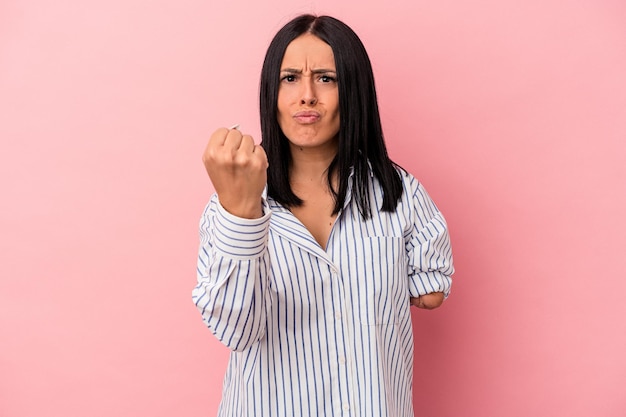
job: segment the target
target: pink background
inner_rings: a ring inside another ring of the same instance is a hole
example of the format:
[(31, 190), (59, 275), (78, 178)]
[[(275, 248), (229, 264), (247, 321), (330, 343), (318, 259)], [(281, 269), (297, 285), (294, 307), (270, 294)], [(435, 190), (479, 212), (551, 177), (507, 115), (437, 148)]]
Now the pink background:
[(237, 123), (258, 138), (257, 87), (262, 56), (274, 32), (294, 15), (307, 11), (336, 15), (354, 28), (365, 43), (374, 64), (386, 136), (392, 157), (420, 178), (447, 217), (451, 228), (457, 269), (452, 296), (440, 311), (413, 311), (417, 354), (430, 360), (416, 367), (414, 395), (417, 415), (433, 417), (502, 416), (623, 416), (626, 411), (626, 223), (626, 4), (621, 0), (519, 0), (258, 1), (15, 1), (0, 2), (0, 174), (2, 206), (0, 221), (0, 411), (2, 417), (213, 416), (217, 409), (227, 352), (204, 327), (190, 299), (195, 277), (198, 218), (212, 190), (199, 158), (212, 129)]

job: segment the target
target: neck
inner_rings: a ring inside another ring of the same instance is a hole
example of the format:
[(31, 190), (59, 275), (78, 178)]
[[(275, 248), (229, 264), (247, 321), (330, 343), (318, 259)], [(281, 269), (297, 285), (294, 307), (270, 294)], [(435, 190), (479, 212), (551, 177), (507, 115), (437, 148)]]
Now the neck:
[(329, 146), (322, 148), (306, 148), (295, 146), (291, 146), (292, 165), (290, 171), (290, 181), (292, 184), (297, 183), (327, 183), (328, 169), (336, 154), (337, 148), (335, 143), (333, 146)]

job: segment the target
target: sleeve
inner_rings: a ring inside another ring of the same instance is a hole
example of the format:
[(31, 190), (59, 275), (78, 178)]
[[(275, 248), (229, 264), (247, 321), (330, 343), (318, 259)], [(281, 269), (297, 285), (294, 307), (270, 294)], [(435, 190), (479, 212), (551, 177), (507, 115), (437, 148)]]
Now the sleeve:
[(438, 209), (421, 184), (412, 178), (412, 217), (411, 222), (412, 226), (407, 241), (407, 245), (409, 280), (409, 292), (411, 297), (416, 297), (434, 292), (443, 292), (446, 298), (449, 296), (452, 282), (451, 277), (454, 271), (451, 244), (447, 224), (442, 214)]
[(260, 339), (265, 331), (266, 313), (269, 301), (268, 289), (269, 261), (267, 241), (271, 213), (264, 200), (264, 216), (258, 219), (244, 219), (231, 215), (221, 205), (215, 194), (203, 213), (200, 223), (200, 244), (197, 268), (197, 284), (192, 293), (192, 299), (201, 313), (203, 321), (217, 338), (230, 349), (240, 351), (247, 349)]

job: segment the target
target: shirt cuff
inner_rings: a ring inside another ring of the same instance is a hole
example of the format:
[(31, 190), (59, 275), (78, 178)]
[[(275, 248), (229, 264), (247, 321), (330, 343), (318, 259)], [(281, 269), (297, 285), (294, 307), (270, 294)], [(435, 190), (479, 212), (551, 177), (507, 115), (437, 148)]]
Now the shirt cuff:
[(447, 275), (443, 274), (438, 271), (429, 271), (427, 272), (420, 272), (412, 276), (409, 281), (409, 292), (411, 297), (416, 297), (435, 292), (443, 292), (446, 299), (449, 296), (451, 288), (451, 277)]
[(229, 257), (241, 259), (246, 259), (257, 258), (265, 251), (267, 244), (267, 237), (269, 228), (271, 213), (265, 200), (263, 200), (263, 216), (256, 219), (248, 219), (235, 216), (226, 211), (218, 201), (214, 224), (214, 246), (216, 250)]

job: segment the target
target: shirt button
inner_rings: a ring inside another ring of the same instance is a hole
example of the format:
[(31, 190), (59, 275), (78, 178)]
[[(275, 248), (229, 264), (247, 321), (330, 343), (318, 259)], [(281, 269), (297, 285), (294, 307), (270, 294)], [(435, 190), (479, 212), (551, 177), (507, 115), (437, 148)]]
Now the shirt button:
[(341, 314), (340, 312), (336, 312), (335, 314), (335, 318), (338, 320), (341, 319)]
[(343, 406), (343, 410), (346, 411), (348, 411), (350, 408), (349, 404), (344, 404)]
[(340, 356), (339, 358), (339, 362), (340, 364), (344, 364), (346, 363), (346, 359), (345, 356)]

